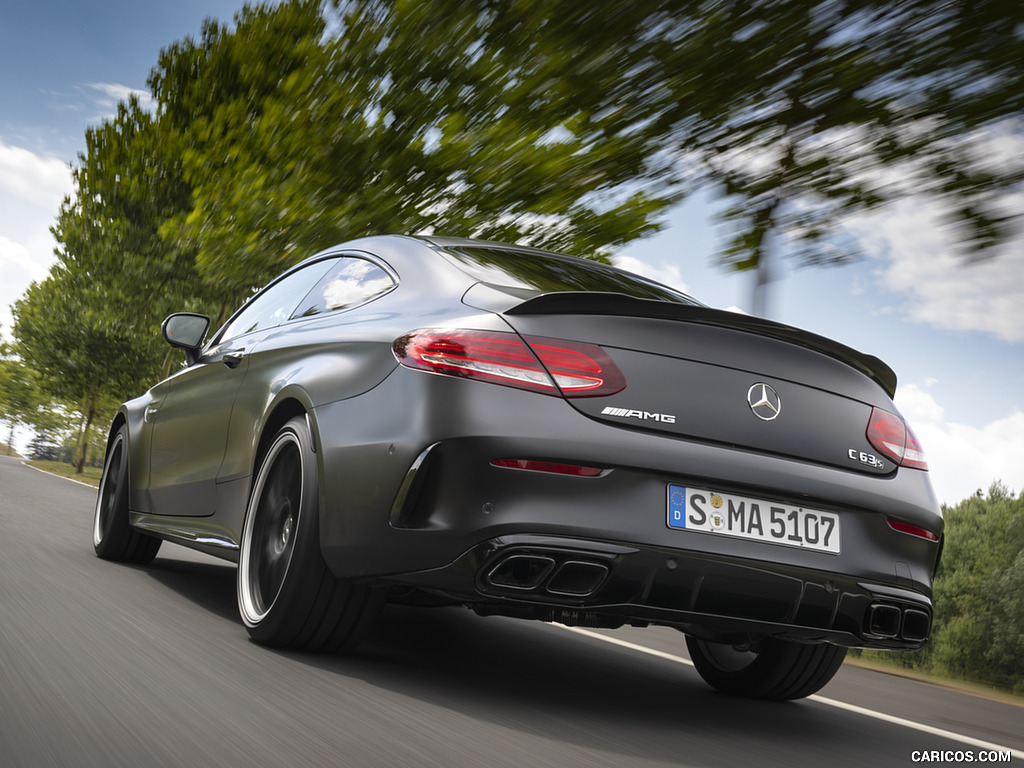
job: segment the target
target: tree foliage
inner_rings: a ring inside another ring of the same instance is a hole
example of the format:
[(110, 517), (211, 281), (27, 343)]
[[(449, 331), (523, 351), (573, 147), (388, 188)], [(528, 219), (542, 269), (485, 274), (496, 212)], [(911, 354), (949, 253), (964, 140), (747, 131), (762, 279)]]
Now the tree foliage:
[(58, 403), (72, 403), (84, 418), (79, 440), (81, 447), (77, 463), (80, 468), (85, 459), (85, 448), (89, 443), (90, 431), (98, 415), (109, 415), (113, 405), (125, 393), (137, 391), (146, 373), (152, 375), (150, 348), (144, 344), (136, 344), (134, 338), (108, 321), (108, 313), (102, 312), (94, 302), (93, 284), (87, 275), (67, 269), (58, 264), (46, 280), (32, 285), (23, 297), (13, 305), (14, 327), (19, 357), (31, 372), (39, 388), (38, 393)]
[[(193, 256), (160, 239), (158, 229), (168, 216), (186, 206), (191, 196), (181, 177), (180, 164), (159, 132), (155, 119), (133, 99), (119, 105), (117, 117), (86, 132), (86, 148), (73, 172), (76, 194), (64, 201), (52, 231), (58, 243), (58, 260), (44, 281), (34, 284), (13, 307), (18, 356), (36, 377), (40, 391), (58, 403), (68, 403), (82, 415), (76, 463), (81, 467), (94, 425), (105, 417), (115, 404), (155, 381), (168, 352), (159, 339), (160, 322), (174, 309), (190, 307), (204, 295), (202, 283), (197, 279)], [(52, 431), (58, 427), (39, 423)]]
[(945, 511), (947, 520), (946, 543), (941, 576), (936, 585), (936, 618), (938, 629), (930, 656), (932, 667), (956, 676), (975, 679), (1024, 692), (1024, 655), (1020, 654), (1024, 636), (1024, 591), (1005, 588), (1020, 584), (1024, 577), (1024, 496), (1014, 497), (1005, 486), (995, 483), (985, 497), (972, 497)]
[(7, 443), (11, 448), (16, 427), (30, 425), (37, 408), (38, 396), (29, 373), (22, 362), (10, 354), (10, 350), (6, 345), (0, 344), (0, 420), (6, 422), (8, 428)]
[(839, 264), (858, 255), (857, 242), (842, 229), (849, 217), (909, 195), (927, 196), (946, 212), (957, 237), (971, 257), (987, 256), (1009, 237), (1019, 220), (1019, 211), (1005, 209), (1006, 192), (1021, 188), (1024, 163), (991, 150), (985, 142), (997, 132), (1020, 133), (1024, 87), (1019, 61), (1024, 60), (1024, 5), (991, 0), (975, 3), (951, 3), (929, 0), (894, 3), (880, 0), (757, 0), (741, 4), (709, 0), (671, 6), (664, 57), (666, 81), (674, 98), (661, 117), (681, 154), (680, 169), (689, 185), (716, 189), (725, 199), (726, 238), (715, 259), (735, 270), (757, 269), (762, 284), (771, 278), (768, 261), (786, 255), (800, 264)]
[[(364, 0), (328, 12), (317, 2), (296, 0), (273, 7), (247, 7), (237, 15), (234, 29), (208, 21), (200, 41), (186, 40), (164, 50), (149, 80), (157, 101), (160, 124), (181, 152), (184, 175), (192, 191), (191, 207), (168, 218), (160, 233), (184, 251), (195, 251), (199, 273), (227, 295), (239, 297), (303, 256), (344, 239), (382, 232), (437, 232), (520, 241), (591, 257), (656, 229), (656, 217), (675, 199), (655, 177), (653, 136), (637, 128), (639, 113), (618, 106), (609, 94), (580, 88), (586, 68), (624, 92), (626, 78), (612, 78), (609, 52), (581, 39), (569, 50), (549, 36), (534, 40), (522, 26), (532, 18), (513, 4), (499, 12), (468, 2), (398, 3)], [(616, 63), (640, 43), (615, 43)]]
[(599, 259), (624, 243), (655, 231), (666, 208), (698, 186), (715, 189), (725, 197), (729, 236), (716, 258), (729, 268), (765, 270), (769, 254), (784, 253), (805, 264), (841, 262), (856, 254), (855, 244), (842, 236), (843, 218), (908, 193), (924, 193), (944, 201), (974, 253), (990, 253), (1007, 235), (1014, 217), (1000, 206), (1004, 192), (1020, 188), (1024, 163), (984, 157), (982, 138), (999, 129), (1019, 133), (1024, 88), (1024, 5), (987, 0), (967, 4), (924, 0), (753, 0), (749, 2), (654, 0), (598, 4), (563, 0), (289, 0), (243, 7), (230, 25), (208, 19), (198, 39), (187, 38), (163, 49), (150, 76), (154, 113), (129, 99), (113, 118), (89, 130), (75, 173), (76, 192), (63, 203), (55, 228), (59, 263), (18, 305), (20, 355), (47, 377), (50, 394), (82, 403), (100, 392), (124, 398), (168, 369), (156, 331), (163, 316), (176, 309), (202, 310), (221, 319), (258, 286), (317, 249), (364, 234), (430, 232), (516, 241)]
[(86, 132), (86, 148), (73, 172), (76, 194), (64, 201), (52, 231), (57, 242), (58, 264), (51, 277), (58, 282), (74, 283), (85, 318), (92, 327), (105, 329), (112, 337), (131, 339), (144, 346), (150, 361), (140, 373), (143, 380), (157, 374), (164, 351), (156, 332), (167, 313), (210, 299), (210, 294), (197, 276), (194, 253), (159, 237), (159, 227), (171, 216), (187, 208), (192, 196), (183, 176), (181, 160), (156, 119), (133, 98), (119, 105), (116, 117)]

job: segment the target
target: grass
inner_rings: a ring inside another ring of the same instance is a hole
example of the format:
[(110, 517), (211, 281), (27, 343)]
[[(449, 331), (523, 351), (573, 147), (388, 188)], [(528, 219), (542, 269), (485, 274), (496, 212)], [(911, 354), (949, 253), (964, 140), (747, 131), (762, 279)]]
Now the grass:
[(98, 487), (100, 482), (102, 471), (101, 469), (87, 466), (81, 474), (77, 474), (73, 465), (59, 462), (47, 461), (28, 461), (29, 465), (47, 472)]
[(860, 667), (887, 674), (928, 683), (979, 697), (1024, 707), (1024, 695), (1006, 689), (975, 682), (961, 678), (946, 676), (932, 670), (919, 670), (888, 662), (878, 653), (868, 657), (849, 655), (846, 661), (854, 666)]

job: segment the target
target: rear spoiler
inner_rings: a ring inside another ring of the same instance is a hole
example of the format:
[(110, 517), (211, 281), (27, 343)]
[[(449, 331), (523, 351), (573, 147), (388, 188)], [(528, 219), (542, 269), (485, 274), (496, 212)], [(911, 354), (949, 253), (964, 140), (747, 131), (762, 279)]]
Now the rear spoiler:
[(514, 315), (552, 314), (612, 315), (657, 318), (741, 330), (784, 341), (816, 351), (843, 362), (874, 380), (891, 399), (895, 394), (897, 379), (895, 372), (877, 357), (865, 354), (825, 337), (790, 326), (743, 314), (704, 307), (635, 298), (623, 294), (611, 293), (560, 292), (537, 295), (501, 310), (503, 314)]

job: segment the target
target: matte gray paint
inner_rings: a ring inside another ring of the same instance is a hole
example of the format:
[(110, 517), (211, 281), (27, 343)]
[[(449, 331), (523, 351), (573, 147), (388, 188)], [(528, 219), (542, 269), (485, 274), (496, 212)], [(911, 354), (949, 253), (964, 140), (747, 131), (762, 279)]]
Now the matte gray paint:
[[(132, 520), (147, 531), (234, 560), (261, 438), (278, 407), (305, 409), (313, 432), (321, 486), (321, 546), (330, 568), (339, 577), (415, 585), (491, 611), (517, 613), (551, 604), (551, 597), (512, 599), (482, 589), (471, 569), (510, 541), (538, 535), (617, 555), (610, 579), (585, 607), (665, 623), (695, 621), (630, 592), (636, 603), (608, 606), (602, 594), (621, 594), (635, 579), (674, 589), (664, 570), (666, 559), (679, 558), (680, 573), (720, 572), (720, 579), (780, 579), (814, 595), (841, 581), (849, 595), (847, 624), (885, 589), (927, 608), (938, 545), (889, 530), (886, 515), (941, 532), (941, 514), (925, 471), (887, 468), (880, 474), (835, 459), (836, 452), (865, 446), (864, 430), (872, 404), (896, 411), (882, 387), (872, 381), (870, 359), (818, 344), (791, 343), (747, 330), (674, 318), (593, 315), (603, 296), (548, 302), (555, 314), (516, 313), (523, 297), (504, 305), (508, 292), (484, 287), (434, 252), (438, 243), (403, 236), (359, 240), (325, 253), (353, 253), (372, 259), (400, 278), (395, 290), (363, 306), (329, 315), (299, 319), (253, 334), (239, 366), (231, 370), (218, 358), (241, 343), (210, 346), (199, 361), (120, 409), (130, 431)], [(603, 344), (627, 376), (627, 388), (612, 397), (572, 400), (398, 367), (390, 346), (394, 339), (417, 328), (450, 327), (511, 331)], [(835, 511), (843, 517), (843, 553), (832, 555), (667, 528), (665, 492), (669, 481)], [(567, 477), (494, 468), (493, 458), (527, 458), (581, 463), (608, 469), (600, 478)], [(759, 422), (746, 407), (746, 389), (760, 379), (777, 388), (785, 403), (784, 417), (772, 423)], [(428, 446), (434, 445), (409, 508), (404, 528), (391, 525), (391, 513), (410, 470)], [(624, 424), (599, 413), (606, 404), (677, 414), (677, 425)], [(209, 377), (205, 402), (194, 402), (182, 391), (186, 381)], [(811, 629), (789, 626), (778, 631), (807, 639)], [(846, 643), (857, 634), (847, 626), (832, 639)], [(718, 632), (742, 619), (717, 619)], [(568, 304), (590, 308), (583, 315), (567, 311)]]

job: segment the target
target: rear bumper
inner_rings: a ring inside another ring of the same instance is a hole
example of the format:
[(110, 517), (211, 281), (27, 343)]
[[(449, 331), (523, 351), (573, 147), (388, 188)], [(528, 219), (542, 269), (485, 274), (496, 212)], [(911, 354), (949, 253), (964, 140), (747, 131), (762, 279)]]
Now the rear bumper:
[[(926, 473), (907, 469), (882, 478), (617, 427), (582, 416), (561, 399), (399, 369), (370, 394), (317, 408), (314, 414), (321, 477), (321, 541), (325, 559), (337, 576), (425, 589), (488, 612), (585, 624), (650, 623), (671, 625), (713, 640), (751, 633), (851, 646), (916, 649), (926, 640), (931, 619), (931, 586), (939, 545), (891, 530), (885, 519), (890, 516), (940, 533), (943, 522)], [(672, 482), (835, 511), (843, 523), (843, 551), (833, 554), (668, 528), (665, 490)], [(527, 458), (603, 467), (600, 477), (575, 477), (494, 467), (495, 458)], [(518, 570), (537, 583), (516, 584)]]
[(800, 642), (826, 642), (841, 646), (913, 650), (921, 647), (928, 637), (932, 618), (931, 600), (916, 591), (886, 585), (865, 583), (832, 574), (675, 550), (525, 534), (498, 538), (477, 546), (445, 568), (397, 577), (394, 583), (424, 588), (472, 605), (478, 613), (528, 618), (580, 626), (614, 628), (627, 624), (672, 626), (707, 640), (739, 643), (751, 635), (773, 636)]

